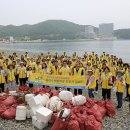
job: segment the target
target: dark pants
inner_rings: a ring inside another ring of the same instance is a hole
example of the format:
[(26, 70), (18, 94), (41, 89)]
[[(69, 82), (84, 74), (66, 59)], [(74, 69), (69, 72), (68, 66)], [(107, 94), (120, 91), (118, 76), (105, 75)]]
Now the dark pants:
[(93, 93), (94, 89), (88, 89), (88, 94), (90, 98), (94, 98), (94, 94)]
[(29, 88), (33, 88), (33, 84), (29, 84)]
[(20, 84), (20, 86), (25, 85), (26, 81), (26, 78), (19, 78)]
[(67, 91), (70, 91), (70, 88), (67, 88)]
[(1, 83), (0, 86), (1, 92), (4, 92), (4, 83)]
[(102, 96), (104, 100), (109, 99), (111, 99), (111, 89), (102, 89)]
[(130, 85), (126, 83), (126, 97), (127, 99), (129, 95), (128, 94), (128, 89)]
[(117, 108), (121, 108), (122, 106), (123, 95), (124, 94), (120, 92), (116, 92), (116, 93), (118, 104)]
[(15, 75), (16, 84), (18, 85), (19, 84), (18, 80), (19, 82), (19, 75), (17, 75), (19, 74)]
[(78, 95), (76, 94), (82, 95), (82, 89), (74, 89), (74, 95)]
[(130, 108), (130, 94), (129, 96), (129, 110)]
[(115, 76), (112, 76), (112, 83), (114, 83)]
[(96, 80), (96, 86), (95, 91), (98, 91), (98, 80)]

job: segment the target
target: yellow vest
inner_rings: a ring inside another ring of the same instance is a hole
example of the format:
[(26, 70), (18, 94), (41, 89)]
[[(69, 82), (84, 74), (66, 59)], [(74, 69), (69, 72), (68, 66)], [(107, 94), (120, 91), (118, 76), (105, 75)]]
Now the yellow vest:
[(32, 81), (33, 75), (32, 69), (31, 71), (28, 71), (29, 75), (28, 80), (31, 81)]
[(79, 68), (78, 72), (77, 73), (76, 68), (74, 68), (74, 75), (79, 76), (81, 76), (83, 69), (84, 68)]
[(88, 89), (94, 89), (96, 86), (96, 79), (94, 75), (93, 74), (90, 78), (94, 77), (94, 81), (89, 85)]
[(4, 74), (0, 74), (0, 84), (3, 83), (5, 83), (5, 78)]
[(126, 79), (125, 79), (127, 84), (130, 84), (130, 76), (128, 71), (127, 70), (125, 77), (126, 75)]
[(37, 64), (35, 67), (35, 73), (39, 73), (41, 71), (42, 67), (41, 65), (38, 66)]
[(41, 72), (42, 72), (42, 76), (46, 75), (47, 74), (47, 70), (46, 69), (42, 69)]
[(20, 66), (19, 71), (19, 78), (26, 78), (26, 68), (24, 67), (21, 68)]
[(62, 75), (69, 75), (70, 69), (68, 66), (66, 68), (62, 67), (61, 70)]
[(59, 73), (59, 68), (58, 66), (56, 70), (55, 66), (53, 66), (51, 67), (52, 73), (52, 75), (58, 75)]
[(112, 74), (112, 76), (116, 76), (116, 71), (114, 67), (112, 67), (111, 66), (110, 71)]
[(108, 76), (106, 78), (104, 71), (102, 74), (102, 88), (105, 89), (111, 89), (112, 87), (113, 86), (109, 86), (108, 83), (108, 82), (112, 75), (111, 73), (108, 73)]
[(99, 69), (97, 67), (95, 70), (94, 68), (94, 74), (97, 81), (99, 78)]
[(129, 84), (128, 93), (130, 96), (130, 86)]
[[(121, 82), (121, 80), (120, 82), (118, 78), (115, 83), (115, 85), (117, 88), (117, 92), (119, 92), (123, 93), (124, 91), (124, 87)], [(124, 79), (123, 78), (123, 80), (124, 80)]]
[(8, 70), (8, 74), (7, 78), (9, 82), (16, 80), (15, 79), (15, 73), (14, 69), (12, 70)]

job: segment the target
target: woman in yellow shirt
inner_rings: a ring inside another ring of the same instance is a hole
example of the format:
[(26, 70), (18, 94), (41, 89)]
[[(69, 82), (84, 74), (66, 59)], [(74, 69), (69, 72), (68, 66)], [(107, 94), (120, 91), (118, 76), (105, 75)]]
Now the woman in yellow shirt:
[(128, 100), (128, 91), (130, 84), (130, 66), (128, 66), (128, 70), (127, 68), (125, 75), (126, 85), (126, 95), (125, 100), (129, 101)]
[[(27, 80), (30, 81), (31, 81), (31, 78), (33, 74), (32, 67), (30, 66), (28, 66), (27, 71)], [(33, 86), (33, 84), (29, 83), (29, 87), (32, 88)]]
[(103, 73), (101, 75), (102, 89), (102, 96), (104, 100), (109, 99), (111, 99), (111, 95), (112, 81), (112, 75), (110, 71), (109, 67), (105, 67), (103, 70)]
[(20, 86), (25, 85), (26, 81), (26, 67), (24, 66), (24, 62), (21, 62), (20, 65), (19, 69), (18, 67), (18, 72), (19, 76)]
[(122, 70), (118, 70), (117, 72), (116, 81), (115, 80), (114, 85), (116, 88), (116, 94), (118, 103), (117, 108), (118, 109), (119, 109), (123, 106), (122, 105), (123, 96), (125, 84), (125, 79), (124, 79)]
[(4, 92), (4, 88), (5, 80), (5, 73), (2, 66), (0, 66), (0, 86), (1, 92)]
[(9, 90), (15, 91), (16, 90), (15, 77), (15, 70), (13, 65), (12, 64), (8, 66), (7, 75), (7, 80), (9, 88)]

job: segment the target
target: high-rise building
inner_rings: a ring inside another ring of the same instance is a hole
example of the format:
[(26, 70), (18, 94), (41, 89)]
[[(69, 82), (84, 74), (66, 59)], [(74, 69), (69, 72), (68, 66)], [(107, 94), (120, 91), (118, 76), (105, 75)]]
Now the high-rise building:
[(114, 24), (112, 23), (106, 23), (102, 24), (99, 24), (99, 35), (101, 35), (101, 37), (109, 37), (107, 38), (112, 37), (113, 37), (114, 31)]
[(94, 27), (90, 25), (86, 25), (85, 28), (85, 37), (88, 39), (94, 39), (95, 37)]

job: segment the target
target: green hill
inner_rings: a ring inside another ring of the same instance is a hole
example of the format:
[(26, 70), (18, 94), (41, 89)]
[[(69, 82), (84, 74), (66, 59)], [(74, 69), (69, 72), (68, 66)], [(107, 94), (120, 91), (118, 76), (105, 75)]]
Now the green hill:
[(0, 28), (0, 37), (7, 37), (11, 36), (20, 38), (27, 36), (28, 36), (32, 39), (51, 39), (55, 40), (60, 39), (74, 39), (79, 38), (83, 35), (81, 35), (84, 31), (84, 27), (83, 25), (79, 25), (74, 23), (62, 20), (50, 20), (43, 22), (33, 25), (28, 25), (16, 26), (12, 25), (4, 26)]
[(119, 39), (130, 39), (130, 29), (118, 29), (120, 30), (115, 30), (114, 35), (115, 33), (115, 36)]
[[(32, 40), (39, 39), (58, 40), (65, 39), (79, 39), (84, 38), (84, 35), (85, 25), (81, 25), (73, 23), (68, 21), (62, 20), (49, 20), (36, 24), (32, 25), (24, 24), (26, 25), (17, 26), (11, 25), (5, 26), (1, 26), (0, 24), (0, 38), (9, 38), (9, 36), (13, 36), (14, 38), (19, 40), (23, 39), (27, 36), (28, 37)], [(122, 39), (130, 39), (130, 29), (122, 29), (118, 30), (114, 30), (116, 31), (114, 33), (116, 37)], [(94, 27), (94, 32), (98, 34), (98, 28)]]

